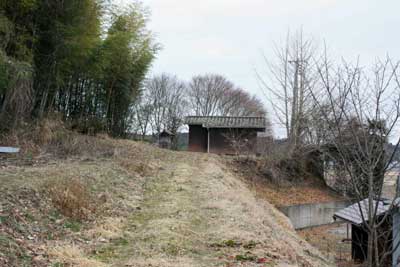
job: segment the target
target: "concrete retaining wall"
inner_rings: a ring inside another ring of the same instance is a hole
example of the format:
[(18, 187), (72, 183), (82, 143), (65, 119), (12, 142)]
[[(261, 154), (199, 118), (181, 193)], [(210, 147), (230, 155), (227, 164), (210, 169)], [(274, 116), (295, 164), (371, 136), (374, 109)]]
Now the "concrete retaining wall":
[(352, 203), (348, 201), (341, 201), (339, 202), (320, 203), (312, 204), (306, 204), (281, 207), (278, 209), (282, 212), (289, 218), (295, 229), (300, 229), (314, 226), (318, 226), (333, 223), (333, 216), (335, 212), (348, 206)]

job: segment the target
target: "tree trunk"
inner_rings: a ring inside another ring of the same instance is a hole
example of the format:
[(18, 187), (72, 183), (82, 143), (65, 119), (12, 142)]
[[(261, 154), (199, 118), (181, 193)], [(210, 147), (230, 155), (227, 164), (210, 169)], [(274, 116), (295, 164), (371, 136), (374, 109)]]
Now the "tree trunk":
[(374, 218), (374, 207), (373, 203), (374, 199), (373, 188), (373, 171), (369, 171), (368, 184), (368, 200), (369, 204), (368, 209), (368, 244), (367, 259), (368, 267), (374, 267), (373, 259), (375, 250), (374, 249), (375, 238), (374, 231), (374, 223), (375, 225)]
[(300, 61), (296, 60), (294, 61), (295, 67), (294, 81), (293, 92), (292, 111), (291, 118), (291, 126), (290, 135), (291, 133), (290, 139), (291, 149), (293, 152), (296, 148), (297, 144), (297, 136), (298, 112), (298, 72), (299, 62)]

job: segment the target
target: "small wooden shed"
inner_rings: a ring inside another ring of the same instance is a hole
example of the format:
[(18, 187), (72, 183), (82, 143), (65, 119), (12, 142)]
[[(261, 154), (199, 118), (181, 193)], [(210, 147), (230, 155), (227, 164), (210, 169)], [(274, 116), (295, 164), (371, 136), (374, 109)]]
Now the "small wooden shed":
[(246, 150), (250, 150), (250, 152), (256, 153), (257, 137), (257, 132), (265, 132), (267, 125), (265, 117), (210, 116), (190, 116), (186, 118), (185, 122), (189, 127), (189, 138), (188, 151), (224, 154), (233, 154), (237, 153), (232, 144), (235, 143), (241, 143), (246, 146)]
[(174, 135), (173, 133), (165, 129), (159, 135), (159, 139), (158, 141), (159, 147), (167, 149), (171, 149), (172, 147), (172, 139)]
[[(400, 237), (400, 220), (398, 208), (397, 199), (394, 201), (395, 205), (391, 206), (392, 200), (373, 200), (373, 206), (376, 211), (376, 215), (381, 224), (377, 231), (378, 237), (378, 250), (380, 255), (386, 253), (388, 254), (381, 266), (384, 267), (396, 267), (400, 266), (400, 249), (399, 245)], [(368, 255), (368, 242), (369, 236), (365, 224), (368, 216), (369, 202), (367, 198), (348, 207), (338, 211), (334, 214), (334, 220), (339, 219), (344, 221), (351, 225), (351, 253), (352, 259), (356, 262), (366, 262)]]

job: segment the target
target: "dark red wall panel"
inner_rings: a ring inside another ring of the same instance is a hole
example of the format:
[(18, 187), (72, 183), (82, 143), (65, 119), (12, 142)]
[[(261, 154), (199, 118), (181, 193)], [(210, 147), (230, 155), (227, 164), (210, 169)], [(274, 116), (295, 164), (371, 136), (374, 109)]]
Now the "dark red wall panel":
[(206, 129), (199, 125), (189, 125), (189, 142), (188, 149), (189, 151), (198, 152), (207, 152), (207, 129)]

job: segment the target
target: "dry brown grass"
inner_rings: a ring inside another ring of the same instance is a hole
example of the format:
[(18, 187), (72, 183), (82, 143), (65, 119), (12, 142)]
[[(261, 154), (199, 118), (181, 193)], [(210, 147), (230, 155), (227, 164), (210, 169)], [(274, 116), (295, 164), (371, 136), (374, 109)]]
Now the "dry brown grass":
[(108, 265), (97, 260), (88, 258), (79, 246), (71, 245), (57, 245), (49, 249), (49, 255), (53, 260), (54, 264), (58, 263), (59, 265), (62, 264), (61, 266), (87, 267), (107, 267)]
[(53, 205), (59, 210), (59, 212), (65, 216), (78, 220), (84, 220), (89, 218), (92, 214), (96, 213), (97, 209), (97, 202), (95, 198), (88, 188), (88, 185), (84, 183), (80, 180), (76, 178), (71, 179), (61, 179), (53, 180), (49, 181), (46, 185), (46, 191), (52, 201)]
[[(265, 176), (265, 170), (266, 166), (264, 160), (252, 159), (244, 161), (239, 161), (228, 158), (227, 160), (231, 169), (237, 173), (256, 193), (258, 197), (265, 199), (277, 207), (301, 204), (327, 202), (341, 200), (345, 199), (331, 189), (322, 181), (308, 174), (307, 176), (303, 177), (296, 182), (292, 183), (286, 180), (279, 182), (272, 180)], [(272, 168), (270, 172), (275, 172)]]
[[(340, 223), (336, 223), (338, 224), (327, 225), (304, 229), (297, 231), (300, 236), (301, 236), (308, 242), (315, 247), (319, 249), (324, 256), (331, 259), (332, 261), (336, 262), (337, 266), (344, 267), (362, 266), (359, 264), (354, 263), (351, 257), (351, 242), (348, 241), (348, 238), (346, 231), (346, 224)], [(348, 234), (351, 236), (351, 233)], [(347, 240), (345, 243), (344, 240)]]
[(148, 259), (144, 259), (134, 260), (128, 261), (125, 265), (125, 266), (134, 267), (191, 267), (196, 266), (196, 264), (192, 259), (188, 258), (182, 258), (178, 259), (174, 258), (169, 259), (163, 258), (150, 258)]
[(77, 133), (72, 132), (68, 131), (61, 131), (56, 133), (46, 147), (46, 150), (51, 152), (61, 157), (76, 156), (103, 157), (110, 157), (114, 155), (114, 150), (115, 148), (111, 142), (109, 142), (105, 139), (99, 139), (92, 136), (84, 136)]
[(67, 158), (73, 156), (100, 157), (110, 157), (114, 155), (115, 146), (109, 137), (103, 135), (99, 138), (92, 136), (82, 135), (67, 129), (62, 121), (56, 118), (46, 119), (37, 122), (33, 122), (22, 127), (7, 133), (0, 136), (0, 142), (5, 145), (20, 147), (22, 152), (17, 155), (21, 158), (27, 157), (35, 157), (41, 154), (49, 154), (54, 157), (61, 158)]
[(125, 169), (131, 172), (137, 173), (138, 174), (142, 176), (147, 176), (152, 174), (154, 170), (151, 165), (144, 161), (138, 160), (133, 161), (131, 158), (123, 158), (119, 160), (119, 164)]
[(126, 224), (126, 218), (117, 217), (115, 218), (113, 217), (109, 217), (102, 220), (96, 224), (93, 228), (88, 230), (85, 234), (88, 238), (93, 239), (97, 239), (101, 238), (108, 239), (108, 240), (115, 239), (123, 237), (123, 230)]
[[(62, 244), (57, 246), (58, 255), (52, 253), (51, 259), (57, 262), (57, 255), (61, 257), (58, 262), (66, 262), (64, 266), (101, 266), (99, 259), (93, 262), (92, 250), (112, 242), (116, 239), (123, 238), (128, 218), (140, 204), (141, 194), (144, 177), (156, 167), (152, 161), (149, 168), (146, 165), (156, 153), (151, 153), (154, 148), (125, 140), (112, 139), (104, 135), (97, 137), (83, 136), (57, 126), (57, 123), (49, 122), (38, 126), (25, 133), (21, 132), (8, 135), (9, 145), (21, 144), (22, 153), (14, 159), (1, 162), (0, 181), (0, 193), (8, 197), (0, 199), (0, 248), (3, 240), (23, 239), (23, 245), (15, 245), (27, 254), (40, 253), (42, 263), (37, 266), (52, 266), (48, 261), (49, 250), (44, 251), (38, 248), (45, 244), (50, 248), (60, 240)], [(0, 252), (0, 266), (23, 266), (13, 253), (4, 255)], [(9, 217), (14, 210), (18, 211), (17, 216), (22, 219), (5, 226), (3, 218)], [(26, 257), (23, 262), (27, 266), (35, 266), (33, 259)], [(2, 264), (5, 262), (18, 262), (13, 265)], [(74, 243), (72, 248), (61, 249)], [(81, 250), (79, 255), (75, 255), (77, 248)], [(126, 168), (119, 163), (125, 161)], [(33, 153), (33, 148), (37, 148), (37, 152)], [(79, 262), (73, 258), (80, 258)], [(26, 191), (33, 192), (27, 195)], [(1, 234), (5, 231), (5, 237)]]
[(312, 183), (305, 183), (301, 185), (295, 186), (290, 186), (280, 187), (275, 185), (271, 183), (259, 182), (254, 183), (254, 189), (259, 197), (263, 198), (267, 200), (272, 204), (278, 207), (293, 205), (327, 202), (342, 200), (345, 199), (338, 195), (332, 190), (324, 186), (316, 185)]

